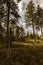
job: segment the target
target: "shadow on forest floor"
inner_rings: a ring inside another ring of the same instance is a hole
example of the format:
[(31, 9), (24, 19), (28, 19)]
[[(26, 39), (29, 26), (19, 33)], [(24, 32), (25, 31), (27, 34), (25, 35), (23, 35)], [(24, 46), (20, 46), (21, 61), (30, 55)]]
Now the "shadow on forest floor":
[(39, 46), (27, 45), (13, 44), (15, 45), (11, 47), (11, 55), (10, 60), (8, 59), (7, 61), (7, 48), (6, 47), (2, 48), (0, 48), (0, 65), (43, 65), (43, 46)]

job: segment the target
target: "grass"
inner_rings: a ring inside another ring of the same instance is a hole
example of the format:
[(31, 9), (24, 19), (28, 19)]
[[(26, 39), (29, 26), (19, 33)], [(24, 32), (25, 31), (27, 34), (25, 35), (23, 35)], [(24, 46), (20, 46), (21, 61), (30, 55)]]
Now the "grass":
[(23, 42), (22, 44), (18, 43), (20, 44), (16, 44), (12, 45), (11, 50), (11, 55), (10, 59), (11, 60), (7, 59), (7, 48), (6, 47), (0, 48), (0, 65), (43, 65), (43, 45), (39, 46), (41, 45), (37, 46), (38, 45), (23, 45)]

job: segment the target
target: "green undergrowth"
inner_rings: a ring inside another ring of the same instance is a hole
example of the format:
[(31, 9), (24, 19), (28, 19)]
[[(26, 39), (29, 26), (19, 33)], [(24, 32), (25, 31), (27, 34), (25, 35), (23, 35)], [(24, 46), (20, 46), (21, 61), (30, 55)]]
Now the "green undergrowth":
[(30, 46), (26, 45), (26, 46), (18, 44), (15, 44), (15, 45), (11, 47), (11, 54), (10, 59), (7, 59), (7, 48), (5, 47), (0, 49), (0, 65), (43, 65), (43, 46)]

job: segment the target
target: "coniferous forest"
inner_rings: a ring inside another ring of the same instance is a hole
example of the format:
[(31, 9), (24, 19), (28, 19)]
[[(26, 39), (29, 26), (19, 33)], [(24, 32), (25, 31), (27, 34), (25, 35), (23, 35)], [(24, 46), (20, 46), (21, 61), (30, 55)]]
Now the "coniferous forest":
[(23, 0), (16, 0), (18, 1), (14, 0), (0, 0), (0, 65), (43, 65), (43, 9), (38, 2), (38, 0), (35, 5), (34, 1), (30, 0), (26, 6), (26, 4), (24, 1), (21, 6), (20, 2)]

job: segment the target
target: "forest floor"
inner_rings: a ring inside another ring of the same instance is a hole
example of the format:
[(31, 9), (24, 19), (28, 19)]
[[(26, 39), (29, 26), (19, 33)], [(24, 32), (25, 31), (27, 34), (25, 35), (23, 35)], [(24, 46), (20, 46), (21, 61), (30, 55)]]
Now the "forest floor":
[[(31, 43), (17, 42), (13, 42), (11, 48), (11, 55), (9, 60), (7, 57), (8, 51), (7, 53), (8, 50), (6, 46), (6, 44), (2, 44), (2, 46), (0, 43), (0, 65), (43, 65), (43, 41), (40, 41), (40, 44), (38, 40), (37, 43), (34, 44), (31, 40)], [(32, 43), (33, 43), (33, 44), (32, 45)]]

